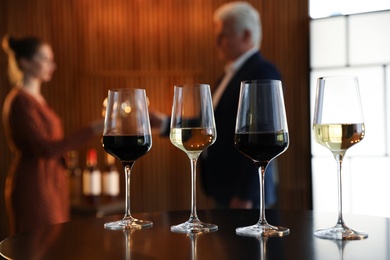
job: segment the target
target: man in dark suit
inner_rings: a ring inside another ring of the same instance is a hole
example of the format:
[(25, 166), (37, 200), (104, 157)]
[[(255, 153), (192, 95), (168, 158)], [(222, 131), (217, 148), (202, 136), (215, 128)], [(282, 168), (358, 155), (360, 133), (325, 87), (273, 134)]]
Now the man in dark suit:
[[(240, 86), (240, 82), (244, 80), (265, 79), (281, 79), (280, 74), (274, 65), (262, 57), (259, 51), (261, 39), (261, 26), (259, 14), (251, 5), (245, 2), (232, 2), (221, 6), (215, 11), (214, 18), (217, 47), (220, 58), (226, 63), (224, 76), (220, 79), (217, 87), (213, 94), (214, 113), (217, 131), (217, 141), (200, 155), (202, 185), (206, 194), (214, 198), (218, 208), (255, 208), (259, 206), (259, 179), (258, 170), (250, 159), (239, 152), (234, 145), (234, 136)], [(271, 207), (277, 203), (275, 182), (276, 176), (276, 165), (271, 163), (267, 168), (265, 176), (265, 191), (266, 207)], [(167, 133), (167, 127), (162, 127), (161, 122), (167, 126), (167, 119), (155, 112), (150, 113), (152, 127), (160, 127), (162, 132)]]
[[(247, 2), (232, 2), (223, 5), (215, 11), (214, 16), (217, 49), (220, 57), (225, 63), (225, 73), (213, 94), (213, 99), (217, 133), (217, 141), (205, 151), (206, 156), (201, 157), (201, 177), (205, 193), (215, 198), (218, 208), (248, 208), (259, 207), (259, 180), (258, 171), (253, 162), (238, 151), (234, 146), (234, 136), (240, 86), (240, 82), (244, 80), (263, 79), (281, 79), (280, 74), (275, 66), (264, 58), (259, 51), (261, 39), (261, 25), (259, 13)], [(271, 163), (266, 172), (265, 178), (266, 206), (270, 207), (276, 204), (277, 200), (275, 183), (277, 166)]]

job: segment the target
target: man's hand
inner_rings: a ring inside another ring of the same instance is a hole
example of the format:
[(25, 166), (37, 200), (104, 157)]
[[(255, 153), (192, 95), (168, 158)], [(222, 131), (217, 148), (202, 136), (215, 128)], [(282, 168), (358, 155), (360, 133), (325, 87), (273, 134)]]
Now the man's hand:
[(157, 111), (155, 111), (151, 110), (150, 112), (149, 110), (150, 123), (152, 128), (156, 128), (159, 129), (165, 117), (165, 115)]

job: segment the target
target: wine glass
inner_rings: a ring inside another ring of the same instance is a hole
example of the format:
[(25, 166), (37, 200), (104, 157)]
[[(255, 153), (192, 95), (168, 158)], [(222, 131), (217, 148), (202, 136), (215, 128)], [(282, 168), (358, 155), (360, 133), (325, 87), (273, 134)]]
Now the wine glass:
[(187, 154), (190, 160), (191, 166), (191, 211), (189, 220), (184, 223), (177, 225), (171, 227), (171, 231), (175, 232), (188, 233), (211, 232), (218, 229), (217, 225), (204, 223), (199, 220), (196, 210), (196, 170), (197, 160), (203, 150), (214, 143), (217, 135), (215, 125), (213, 108), (209, 85), (205, 84), (190, 84), (188, 85), (180, 85), (174, 86), (174, 94), (170, 130), (170, 139), (173, 144)]
[(239, 235), (259, 237), (278, 236), (288, 235), (290, 231), (285, 227), (273, 226), (267, 223), (265, 216), (264, 178), (267, 167), (272, 159), (276, 158), (288, 148), (289, 142), (288, 128), (286, 118), (282, 84), (280, 80), (250, 80), (241, 82), (241, 86), (235, 132), (235, 145), (238, 150), (246, 156), (250, 158), (258, 168), (260, 185), (260, 214), (259, 221), (255, 224), (250, 226), (237, 228), (235, 232)]
[(103, 146), (106, 152), (119, 159), (123, 163), (126, 179), (125, 178), (126, 188), (126, 197), (125, 201), (126, 207), (126, 211), (122, 220), (103, 224), (105, 228), (114, 230), (133, 229), (140, 229), (150, 227), (154, 224), (151, 221), (139, 220), (131, 216), (130, 207), (130, 180), (131, 170), (136, 160), (147, 153), (151, 148), (152, 144), (152, 140), (147, 103), (146, 94), (144, 89), (117, 89), (108, 91), (107, 106), (105, 116), (103, 138)]
[(201, 233), (189, 233), (188, 236), (190, 238), (191, 242), (191, 260), (196, 260), (198, 259), (197, 248), (197, 241)]
[(267, 243), (268, 237), (266, 236), (264, 237), (258, 237), (259, 245), (260, 253), (259, 251), (260, 256), (260, 260), (267, 260)]
[(365, 132), (365, 127), (364, 123), (357, 77), (351, 76), (336, 76), (334, 77), (320, 77), (317, 82), (317, 86), (315, 107), (313, 125), (313, 135), (316, 142), (330, 150), (335, 158), (337, 165), (338, 195), (338, 220), (335, 226), (325, 229), (318, 230), (314, 232), (315, 236), (320, 238), (331, 239), (354, 240), (368, 238), (367, 232), (356, 231), (346, 226), (343, 219), (342, 212), (342, 197), (341, 168), (343, 159), (347, 150), (352, 146), (358, 143), (364, 138)]

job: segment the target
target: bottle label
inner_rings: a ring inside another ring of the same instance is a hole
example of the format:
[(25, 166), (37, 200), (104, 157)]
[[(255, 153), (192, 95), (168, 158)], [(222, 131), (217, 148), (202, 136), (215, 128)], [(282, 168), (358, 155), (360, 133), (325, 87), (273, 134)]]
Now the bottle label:
[(105, 174), (103, 174), (103, 193), (104, 195), (113, 196), (118, 196), (119, 194), (119, 173), (116, 171), (112, 171), (110, 172), (105, 172)]
[(83, 191), (84, 195), (89, 196), (99, 196), (101, 193), (101, 175), (100, 171), (96, 170), (95, 169), (92, 173), (87, 170), (85, 170), (83, 174)]

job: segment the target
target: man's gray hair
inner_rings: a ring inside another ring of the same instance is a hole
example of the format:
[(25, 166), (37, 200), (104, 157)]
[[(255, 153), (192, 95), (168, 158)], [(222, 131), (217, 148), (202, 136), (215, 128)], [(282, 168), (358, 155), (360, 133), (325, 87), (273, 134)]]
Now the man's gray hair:
[(259, 12), (251, 5), (249, 3), (241, 1), (227, 3), (219, 7), (214, 13), (214, 22), (221, 21), (223, 22), (228, 20), (232, 20), (235, 28), (236, 32), (244, 32), (242, 31), (247, 30), (251, 31), (253, 44), (259, 48), (260, 46), (262, 35), (262, 30), (260, 16)]

